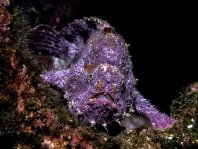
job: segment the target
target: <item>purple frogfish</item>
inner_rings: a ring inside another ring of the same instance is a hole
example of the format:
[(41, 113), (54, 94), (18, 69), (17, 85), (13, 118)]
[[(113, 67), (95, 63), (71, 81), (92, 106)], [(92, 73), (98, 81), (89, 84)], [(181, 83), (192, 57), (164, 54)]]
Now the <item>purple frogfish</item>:
[(32, 29), (28, 37), (28, 46), (32, 53), (40, 53), (44, 55), (48, 55), (60, 58), (70, 64), (69, 67), (59, 70), (52, 70), (42, 74), (41, 75), (43, 81), (64, 90), (64, 96), (66, 99), (68, 104), (68, 108), (72, 115), (81, 122), (88, 124), (92, 126), (98, 125), (105, 126), (114, 122), (120, 123), (121, 120), (132, 115), (134, 111), (148, 118), (152, 126), (156, 129), (163, 130), (172, 126), (175, 121), (172, 117), (158, 111), (136, 88), (136, 80), (132, 71), (132, 65), (131, 56), (129, 55), (128, 46), (120, 34), (116, 33), (115, 29), (106, 21), (93, 17), (78, 19), (64, 27), (61, 31), (57, 31), (51, 27), (46, 25), (40, 25)]

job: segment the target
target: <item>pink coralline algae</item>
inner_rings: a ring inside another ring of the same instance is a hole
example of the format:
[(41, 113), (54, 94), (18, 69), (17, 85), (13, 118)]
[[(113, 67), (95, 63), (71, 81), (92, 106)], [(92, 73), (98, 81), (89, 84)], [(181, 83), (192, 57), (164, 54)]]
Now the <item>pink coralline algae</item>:
[(132, 114), (134, 110), (148, 118), (154, 128), (162, 130), (171, 127), (175, 121), (174, 119), (160, 112), (146, 99), (142, 95), (136, 88), (136, 80), (132, 71), (132, 62), (128, 50), (128, 46), (120, 35), (116, 33), (113, 27), (105, 21), (94, 17), (79, 19), (69, 24), (59, 32), (55, 30), (51, 27), (46, 25), (40, 25), (32, 29), (28, 37), (28, 45), (32, 53), (41, 53), (41, 54), (54, 56), (63, 59), (70, 64), (71, 67), (60, 70), (52, 70), (41, 75), (43, 81), (52, 85), (56, 86), (64, 91), (67, 101), (69, 110), (73, 116), (82, 122), (95, 126), (103, 126), (105, 127), (117, 121), (118, 125), (123, 118)]

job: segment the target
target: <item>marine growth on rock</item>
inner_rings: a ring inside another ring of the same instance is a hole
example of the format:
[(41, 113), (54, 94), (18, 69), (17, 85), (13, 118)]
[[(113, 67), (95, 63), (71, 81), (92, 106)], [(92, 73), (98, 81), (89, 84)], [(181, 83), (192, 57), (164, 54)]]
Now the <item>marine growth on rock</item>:
[(146, 99), (141, 94), (136, 88), (136, 80), (132, 71), (132, 62), (129, 54), (128, 47), (121, 35), (119, 35), (111, 25), (105, 21), (94, 17), (87, 18), (79, 19), (69, 24), (60, 31), (56, 31), (52, 27), (45, 25), (40, 25), (32, 29), (28, 37), (28, 45), (32, 53), (55, 56), (64, 60), (71, 65), (69, 68), (58, 70), (52, 70), (42, 74), (41, 76), (43, 81), (64, 90), (64, 95), (67, 100), (69, 110), (73, 116), (82, 122), (93, 126), (97, 125), (106, 127), (108, 125), (115, 122), (119, 124), (122, 119), (131, 115), (135, 111), (148, 118), (154, 128), (162, 130), (170, 127), (174, 124), (175, 120), (167, 115), (160, 112)]

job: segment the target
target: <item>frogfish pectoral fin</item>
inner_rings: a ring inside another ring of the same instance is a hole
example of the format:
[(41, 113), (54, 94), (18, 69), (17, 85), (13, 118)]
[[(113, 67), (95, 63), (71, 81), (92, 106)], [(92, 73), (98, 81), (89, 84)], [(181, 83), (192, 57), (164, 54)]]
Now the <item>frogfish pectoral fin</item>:
[(59, 88), (64, 89), (65, 89), (66, 85), (66, 83), (68, 76), (70, 70), (68, 69), (64, 69), (66, 70), (61, 70), (53, 71), (53, 70), (48, 72), (41, 75), (43, 81), (50, 84), (54, 85)]
[(162, 113), (155, 108), (155, 106), (154, 106), (146, 99), (137, 91), (135, 91), (135, 107), (137, 111), (149, 119), (152, 125), (155, 129), (163, 130), (172, 127), (176, 121), (176, 120), (169, 116), (163, 113)]

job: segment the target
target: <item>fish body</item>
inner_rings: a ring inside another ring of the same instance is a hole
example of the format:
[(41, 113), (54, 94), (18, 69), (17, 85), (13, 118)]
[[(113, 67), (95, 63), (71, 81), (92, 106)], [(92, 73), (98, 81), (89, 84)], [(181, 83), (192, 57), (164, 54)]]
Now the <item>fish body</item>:
[(128, 46), (120, 34), (116, 33), (115, 29), (110, 24), (103, 20), (93, 17), (75, 20), (59, 32), (48, 26), (42, 25), (36, 27), (32, 29), (28, 37), (28, 45), (30, 50), (34, 53), (38, 53), (45, 54), (61, 58), (71, 64), (69, 68), (58, 70), (52, 70), (41, 75), (44, 82), (51, 84), (60, 88), (64, 91), (68, 104), (69, 110), (71, 114), (82, 122), (92, 125), (100, 125), (105, 126), (114, 122), (120, 122), (125, 117), (136, 111), (148, 118), (155, 129), (164, 129), (172, 126), (176, 120), (158, 111), (148, 100), (144, 98), (136, 88), (136, 80), (132, 71), (132, 65), (131, 56), (129, 55)]

